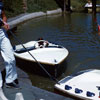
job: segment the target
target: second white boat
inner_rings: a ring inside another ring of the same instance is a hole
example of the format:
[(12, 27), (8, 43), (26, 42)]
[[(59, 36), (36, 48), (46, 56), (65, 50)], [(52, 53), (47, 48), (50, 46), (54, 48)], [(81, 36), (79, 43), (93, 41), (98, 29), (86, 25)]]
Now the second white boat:
[(55, 84), (55, 88), (56, 92), (60, 92), (58, 93), (63, 94), (66, 96), (71, 96), (75, 98), (78, 98), (78, 100), (100, 100), (100, 70), (92, 69), (94, 70), (87, 70), (79, 72), (73, 75), (69, 76), (65, 78), (60, 81), (59, 80), (59, 84)]

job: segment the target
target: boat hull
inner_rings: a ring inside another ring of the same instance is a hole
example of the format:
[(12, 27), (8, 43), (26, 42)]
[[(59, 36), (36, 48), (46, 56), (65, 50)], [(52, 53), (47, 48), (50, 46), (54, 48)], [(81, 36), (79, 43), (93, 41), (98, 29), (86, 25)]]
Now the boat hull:
[(65, 96), (65, 97), (69, 97), (74, 99), (77, 100), (86, 100), (84, 98), (80, 98), (70, 94), (63, 91), (56, 88), (54, 88), (54, 93)]
[(14, 54), (16, 58), (17, 65), (23, 69), (27, 69), (26, 70), (36, 74), (44, 75), (45, 76), (49, 76), (46, 74), (50, 73), (49, 74), (55, 77), (57, 77), (61, 75), (65, 70), (66, 66), (66, 59), (69, 53), (67, 49), (59, 45), (53, 44), (49, 42), (48, 41), (48, 46), (42, 47), (36, 47), (40, 45), (38, 44), (36, 44), (40, 41), (30, 41), (22, 45), (16, 45), (14, 49)]
[(68, 76), (58, 82), (60, 84), (56, 84), (54, 88), (55, 92), (65, 96), (70, 96), (68, 97), (76, 98), (78, 100), (99, 100), (100, 98), (100, 70), (92, 69), (90, 70), (82, 71), (78, 73), (74, 74), (70, 76)]
[[(15, 56), (16, 60), (16, 62), (17, 66), (26, 71), (30, 72), (34, 74), (42, 75), (43, 76), (47, 76), (48, 78), (48, 74), (47, 73), (48, 73), (54, 77), (58, 77), (63, 73), (65, 72), (67, 66), (67, 62), (65, 58), (60, 64), (50, 65), (52, 64), (39, 63), (41, 64), (43, 68), (41, 68), (41, 67), (38, 63), (33, 61), (29, 61), (24, 59), (19, 58)], [(46, 73), (44, 70), (44, 69), (48, 72)]]

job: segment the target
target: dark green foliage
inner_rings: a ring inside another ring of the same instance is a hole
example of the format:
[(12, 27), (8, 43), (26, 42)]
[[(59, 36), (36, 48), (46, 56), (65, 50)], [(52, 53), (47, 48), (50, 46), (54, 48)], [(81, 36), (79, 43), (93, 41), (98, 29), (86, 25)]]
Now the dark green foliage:
[[(52, 10), (58, 8), (57, 4), (56, 4), (55, 0), (27, 0), (27, 4), (28, 8), (27, 12), (34, 12), (43, 11)], [(7, 17), (10, 17), (15, 16), (19, 14), (24, 13), (23, 6), (23, 0), (4, 0), (4, 4), (5, 10)]]
[(52, 10), (58, 8), (58, 6), (55, 1), (56, 0), (29, 0), (27, 1), (28, 5), (28, 12), (30, 12), (43, 11)]
[(4, 0), (4, 7), (7, 17), (9, 17), (17, 15), (21, 13), (23, 13), (23, 6), (22, 2), (23, 4), (22, 0)]
[[(57, 5), (55, 0), (27, 0), (27, 4), (28, 8), (27, 12), (36, 12), (41, 11), (46, 12), (47, 10), (51, 10), (59, 8), (59, 6)], [(7, 17), (10, 17), (18, 15), (22, 13), (24, 13), (23, 6), (23, 0), (4, 0), (4, 5)], [(84, 10), (84, 6), (87, 2), (87, 0), (71, 0), (71, 8), (72, 6), (73, 10), (77, 11), (80, 11)], [(100, 4), (100, 0), (97, 0), (97, 4)]]
[(71, 0), (71, 4), (72, 8), (76, 11), (83, 11), (84, 9), (84, 7), (87, 2), (86, 0)]

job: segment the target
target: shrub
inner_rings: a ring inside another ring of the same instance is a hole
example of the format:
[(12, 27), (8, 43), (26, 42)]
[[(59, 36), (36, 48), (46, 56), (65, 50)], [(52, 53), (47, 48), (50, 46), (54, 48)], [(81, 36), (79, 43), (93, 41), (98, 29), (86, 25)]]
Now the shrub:
[(75, 11), (83, 11), (84, 9), (84, 5), (87, 3), (86, 0), (72, 0), (71, 2), (71, 6), (72, 6), (74, 10), (75, 8)]
[(41, 11), (45, 11), (54, 9), (58, 8), (58, 6), (55, 1), (56, 0), (29, 0), (27, 1), (28, 7), (28, 12), (34, 12)]
[(7, 17), (9, 17), (17, 15), (21, 13), (23, 13), (23, 5), (22, 0), (4, 0), (4, 5), (5, 11), (7, 15)]
[[(48, 10), (51, 10), (59, 8), (58, 5), (57, 5), (55, 0), (27, 0), (27, 4), (28, 8), (27, 12), (33, 12), (44, 11), (44, 12)], [(24, 13), (23, 6), (23, 0), (4, 0), (4, 5), (7, 16), (8, 17), (10, 17), (18, 15), (22, 13)], [(75, 11), (80, 11), (84, 10), (84, 6), (87, 2), (87, 0), (71, 0), (71, 5), (74, 10), (75, 8)], [(97, 0), (97, 4), (100, 4), (100, 1), (98, 0)]]

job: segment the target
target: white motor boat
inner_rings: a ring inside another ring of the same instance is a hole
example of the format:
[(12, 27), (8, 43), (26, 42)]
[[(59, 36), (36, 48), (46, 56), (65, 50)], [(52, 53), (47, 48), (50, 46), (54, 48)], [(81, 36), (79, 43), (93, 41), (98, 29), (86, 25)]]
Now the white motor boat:
[(66, 77), (58, 82), (60, 84), (55, 84), (55, 91), (66, 96), (71, 96), (78, 99), (79, 100), (100, 100), (100, 70), (95, 69), (92, 69), (88, 70), (82, 71), (70, 76)]
[[(42, 73), (45, 73), (40, 67), (37, 63), (38, 62), (43, 65), (43, 66), (49, 73), (54, 75), (55, 77), (59, 75), (58, 74), (62, 71), (60, 70), (64, 70), (63, 66), (62, 68), (62, 63), (63, 65), (66, 58), (67, 58), (68, 54), (69, 53), (67, 49), (59, 45), (53, 44), (44, 40), (41, 40), (37, 41), (31, 41), (24, 44), (16, 45), (14, 48), (14, 54), (16, 58), (17, 64), (23, 67), (25, 64), (28, 68), (29, 69), (33, 71), (33, 69), (36, 71), (34, 72), (39, 72), (39, 68), (40, 69), (44, 72)], [(29, 68), (30, 66), (33, 67), (32, 69)], [(35, 66), (37, 66), (38, 65), (37, 69)], [(32, 57), (33, 55), (34, 57), (34, 58)]]

